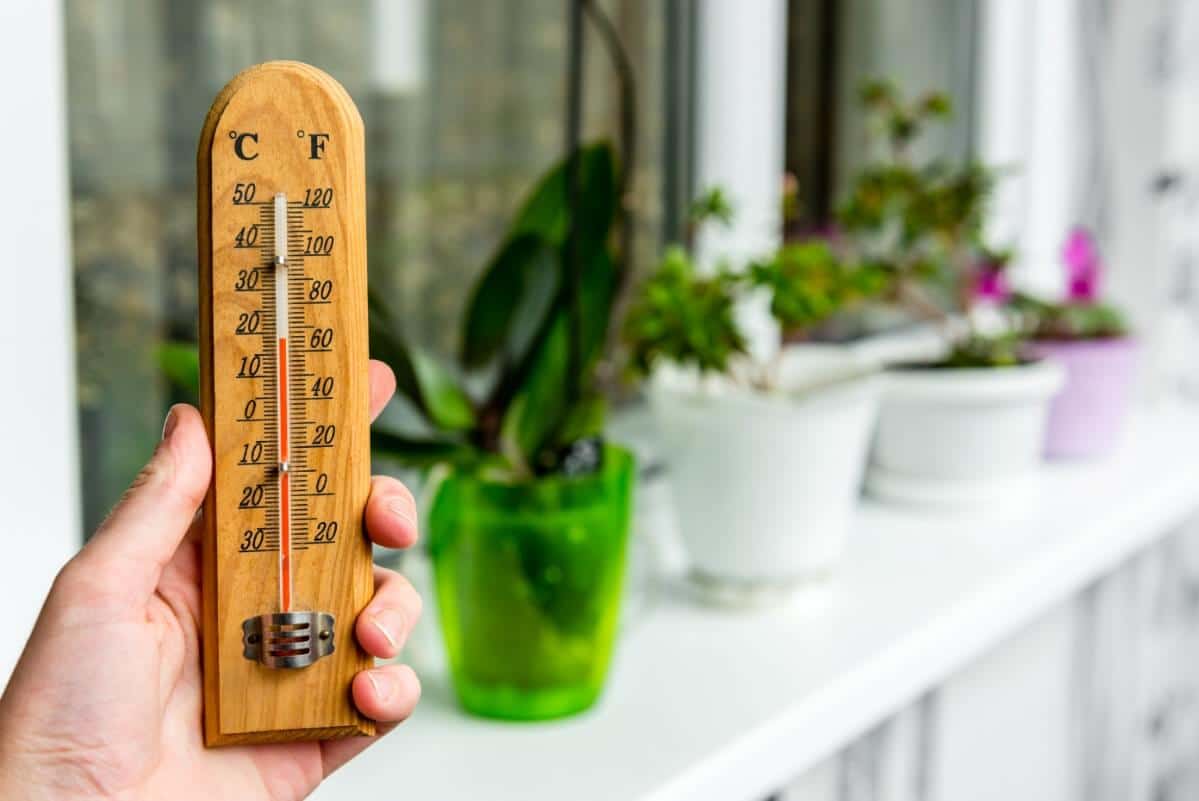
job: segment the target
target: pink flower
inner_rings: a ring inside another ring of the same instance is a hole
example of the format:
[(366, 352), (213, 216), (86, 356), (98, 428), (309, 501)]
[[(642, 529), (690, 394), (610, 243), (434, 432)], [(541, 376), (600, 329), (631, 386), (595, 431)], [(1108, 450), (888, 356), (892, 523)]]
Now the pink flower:
[(989, 262), (984, 262), (976, 272), (973, 291), (975, 301), (985, 305), (1000, 305), (1007, 301), (1011, 293), (1009, 285), (1001, 263)]
[(1063, 248), (1062, 255), (1066, 270), (1067, 286), (1067, 300), (1075, 302), (1095, 302), (1100, 294), (1100, 283), (1102, 266), (1093, 235), (1084, 227), (1076, 226), (1071, 231)]

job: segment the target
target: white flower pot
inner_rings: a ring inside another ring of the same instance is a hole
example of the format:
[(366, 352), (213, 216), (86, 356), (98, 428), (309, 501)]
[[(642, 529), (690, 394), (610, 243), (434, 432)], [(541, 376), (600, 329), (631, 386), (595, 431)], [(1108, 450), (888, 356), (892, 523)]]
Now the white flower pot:
[(789, 587), (801, 580), (824, 574), (838, 563), (850, 530), (878, 400), (878, 376), (850, 380), (797, 395), (758, 393), (724, 383), (718, 388), (701, 391), (695, 381), (656, 380), (651, 388), (651, 400), (664, 449), (682, 538), (689, 557), (692, 578), (722, 600), (752, 600), (756, 594)]
[(882, 498), (920, 504), (972, 506), (1011, 498), (1032, 488), (1040, 465), (1050, 402), (1064, 382), (1061, 367), (1047, 361), (1018, 366), (994, 368), (899, 368), (886, 373), (882, 406), (867, 479), (867, 491)]

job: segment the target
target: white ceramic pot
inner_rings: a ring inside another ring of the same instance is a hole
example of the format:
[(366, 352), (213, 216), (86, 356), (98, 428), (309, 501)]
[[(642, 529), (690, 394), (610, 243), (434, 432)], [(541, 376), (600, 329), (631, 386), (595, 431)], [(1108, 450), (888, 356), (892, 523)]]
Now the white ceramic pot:
[(878, 401), (878, 380), (876, 376), (846, 381), (798, 395), (760, 393), (724, 384), (715, 391), (701, 391), (693, 384), (681, 388), (678, 382), (655, 380), (651, 400), (663, 445), (681, 534), (689, 559), (692, 577), (719, 597), (750, 600), (744, 594), (783, 588), (830, 571), (841, 555), (851, 526)]
[(1032, 488), (1041, 459), (1050, 403), (1065, 379), (1060, 366), (1046, 361), (1019, 366), (995, 368), (899, 368), (886, 373), (882, 406), (867, 479), (868, 492), (882, 498), (922, 504), (969, 506), (1009, 499)]

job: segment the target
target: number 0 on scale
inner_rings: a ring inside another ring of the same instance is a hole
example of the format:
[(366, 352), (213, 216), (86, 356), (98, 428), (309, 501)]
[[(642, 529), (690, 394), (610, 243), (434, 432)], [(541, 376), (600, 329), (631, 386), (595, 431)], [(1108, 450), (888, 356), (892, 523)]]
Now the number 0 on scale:
[(205, 734), (208, 745), (323, 738), (373, 733), (373, 724), (354, 709), (349, 689), (353, 676), (372, 662), (356, 645), (352, 625), (373, 591), (370, 549), (362, 533), (362, 516), (369, 489), (365, 195), (362, 120), (345, 90), (324, 72), (296, 62), (270, 62), (240, 73), (216, 98), (203, 129), (198, 154), (198, 230), (200, 273), (201, 404), (214, 452), (214, 478), (203, 512)]

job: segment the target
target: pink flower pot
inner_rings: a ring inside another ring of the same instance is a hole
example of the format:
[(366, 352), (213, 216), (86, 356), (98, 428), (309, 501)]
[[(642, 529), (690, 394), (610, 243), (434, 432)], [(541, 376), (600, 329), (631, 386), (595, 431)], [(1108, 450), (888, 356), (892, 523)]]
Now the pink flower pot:
[(1138, 342), (1128, 338), (1070, 341), (1037, 341), (1030, 344), (1030, 355), (1055, 361), (1066, 370), (1065, 386), (1052, 403), (1044, 453), (1051, 458), (1091, 458), (1103, 456), (1111, 449), (1123, 428), (1130, 405), (1139, 352)]

